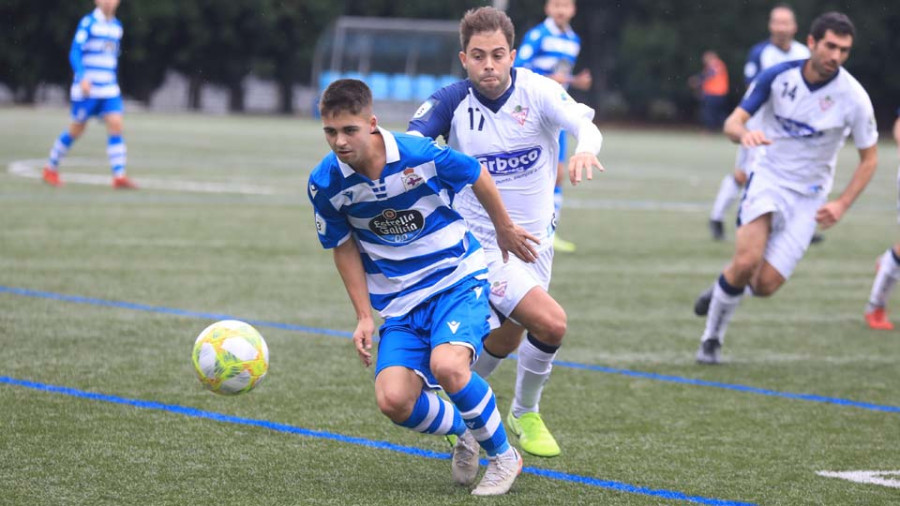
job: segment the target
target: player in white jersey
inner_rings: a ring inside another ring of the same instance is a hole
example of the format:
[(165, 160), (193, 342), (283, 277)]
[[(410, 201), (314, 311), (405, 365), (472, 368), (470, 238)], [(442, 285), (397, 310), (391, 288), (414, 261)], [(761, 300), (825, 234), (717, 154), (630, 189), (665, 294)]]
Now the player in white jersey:
[[(453, 480), (464, 486), (476, 481), (479, 445), (488, 453), (490, 464), (473, 495), (499, 495), (507, 492), (522, 468), (522, 458), (508, 442), (493, 392), (485, 380), (469, 370), (490, 327), (484, 252), (451, 205), (455, 195), (469, 186), (490, 214), (504, 258), (511, 252), (527, 261), (534, 261), (536, 239), (513, 223), (488, 172), (475, 159), (418, 136), (394, 134), (378, 127), (373, 111), (371, 90), (360, 80), (337, 80), (324, 91), (319, 105), (326, 139), (333, 151), (311, 172), (307, 194), (314, 207), (317, 233), (323, 248), (332, 249), (335, 262), (359, 321), (352, 338), (362, 362), (368, 367), (372, 362), (373, 306), (385, 320), (381, 327), (375, 376), (375, 391), (378, 408), (395, 423), (418, 432), (458, 436), (452, 459)], [(435, 395), (433, 388), (444, 388), (452, 403)]]
[[(817, 224), (827, 229), (837, 223), (868, 184), (876, 168), (878, 135), (871, 102), (863, 86), (841, 66), (847, 59), (855, 36), (854, 24), (842, 13), (830, 12), (820, 16), (813, 22), (807, 42), (811, 52), (811, 59), (780, 64), (763, 72), (753, 83), (741, 103), (726, 121), (724, 130), (728, 137), (746, 147), (767, 146), (756, 163), (740, 206), (734, 256), (712, 287), (702, 294), (695, 304), (695, 313), (708, 317), (696, 358), (700, 364), (719, 363), (722, 343), (728, 325), (747, 288), (756, 296), (770, 296), (788, 279), (809, 245)], [(838, 197), (828, 202), (838, 153), (850, 131), (861, 159), (848, 185)], [(759, 129), (748, 129), (746, 125), (756, 111), (761, 113)]]
[[(762, 71), (779, 63), (810, 58), (809, 48), (794, 39), (797, 29), (795, 15), (791, 7), (785, 4), (779, 4), (770, 11), (768, 26), (770, 38), (753, 46), (750, 51), (744, 69), (745, 83), (748, 87)], [(748, 174), (752, 169), (755, 158), (762, 148), (747, 148), (740, 145), (737, 152), (733, 174), (726, 175), (721, 182), (710, 216), (709, 227), (714, 240), (725, 240), (724, 216), (728, 209), (737, 198), (747, 180)], [(748, 123), (748, 128), (757, 129), (758, 112)]]
[(69, 57), (74, 73), (74, 77), (70, 92), (72, 121), (68, 129), (62, 133), (51, 148), (50, 155), (43, 171), (43, 181), (52, 186), (61, 185), (58, 168), (61, 160), (84, 131), (90, 118), (96, 116), (103, 118), (108, 132), (107, 153), (112, 171), (114, 188), (125, 189), (135, 188), (134, 183), (125, 175), (126, 147), (122, 137), (123, 107), (117, 76), (118, 59), (123, 31), (121, 23), (114, 16), (120, 0), (95, 0), (96, 10), (81, 19), (72, 43)]
[[(877, 263), (877, 269), (869, 299), (864, 312), (865, 321), (870, 328), (876, 330), (893, 330), (894, 326), (887, 317), (886, 304), (900, 276), (900, 242), (897, 242), (880, 257)], [(897, 112), (898, 117), (895, 121), (893, 127), (893, 136), (900, 154), (900, 108)], [(898, 222), (900, 222), (900, 168), (898, 168)]]
[[(555, 229), (553, 193), (558, 155), (558, 135), (563, 128), (573, 133), (578, 140), (576, 152), (569, 162), (569, 177), (572, 184), (580, 183), (585, 172), (591, 180), (593, 168), (602, 169), (596, 155), (601, 148), (602, 136), (592, 121), (593, 110), (574, 101), (559, 83), (522, 68), (512, 68), (516, 51), (511, 49), (514, 36), (514, 28), (506, 13), (486, 7), (467, 12), (460, 25), (461, 48), (460, 59), (469, 76), (467, 80), (442, 88), (422, 105), (409, 124), (409, 131), (433, 138), (443, 136), (450, 146), (479, 159), (493, 176), (512, 219), (540, 240), (537, 263), (527, 264), (513, 258), (507, 263), (502, 262), (495, 235), (485, 210), (469, 191), (460, 194), (455, 205), (485, 249), (491, 286), (490, 301), (502, 324), (485, 340), (485, 352), (475, 364), (474, 370), (486, 378), (503, 359), (518, 347), (516, 394), (506, 423), (519, 437), (523, 450), (536, 455), (553, 456), (560, 454), (559, 446), (547, 429), (539, 413), (539, 402), (543, 387), (550, 374), (553, 360), (566, 332), (566, 313), (548, 293), (553, 252), (552, 241)], [(521, 339), (527, 329), (527, 339)]]

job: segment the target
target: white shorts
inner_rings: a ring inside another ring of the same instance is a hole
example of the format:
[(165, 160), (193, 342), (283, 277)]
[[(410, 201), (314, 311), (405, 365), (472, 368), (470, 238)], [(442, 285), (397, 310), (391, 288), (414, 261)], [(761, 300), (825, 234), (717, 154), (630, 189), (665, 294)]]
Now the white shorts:
[(508, 262), (504, 264), (499, 250), (489, 249), (485, 250), (488, 269), (488, 280), (490, 284), (490, 301), (492, 312), (490, 323), (492, 329), (499, 326), (502, 319), (509, 318), (512, 312), (530, 290), (538, 286), (548, 291), (551, 277), (552, 261), (554, 252), (552, 247), (546, 247), (538, 251), (537, 260), (533, 263), (527, 263), (510, 253)]
[(748, 183), (738, 211), (738, 225), (746, 224), (768, 213), (772, 213), (771, 231), (766, 247), (764, 258), (770, 264), (787, 280), (806, 251), (815, 232), (817, 224), (815, 217), (817, 210), (827, 201), (827, 194), (807, 195), (776, 184), (761, 177), (759, 173), (754, 173)]

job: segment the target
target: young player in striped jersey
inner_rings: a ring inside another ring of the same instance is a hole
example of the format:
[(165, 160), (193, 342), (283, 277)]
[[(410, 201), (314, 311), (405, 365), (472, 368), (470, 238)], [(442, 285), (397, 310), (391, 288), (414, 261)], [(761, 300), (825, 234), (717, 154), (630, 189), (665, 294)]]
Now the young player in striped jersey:
[(74, 73), (74, 78), (70, 93), (72, 122), (67, 130), (62, 133), (52, 147), (48, 162), (43, 171), (43, 181), (53, 186), (59, 186), (61, 182), (58, 171), (61, 160), (84, 131), (88, 120), (95, 116), (103, 118), (108, 131), (107, 152), (112, 171), (114, 188), (135, 188), (134, 184), (126, 175), (126, 148), (122, 136), (122, 121), (123, 106), (116, 73), (121, 40), (123, 32), (121, 23), (114, 16), (120, 0), (95, 0), (96, 9), (81, 20), (72, 43), (69, 57)]
[[(333, 151), (311, 173), (307, 193), (314, 207), (317, 232), (323, 247), (333, 250), (334, 260), (359, 321), (352, 337), (361, 360), (369, 367), (374, 324), (371, 313), (373, 306), (385, 320), (381, 327), (375, 381), (376, 400), (381, 411), (395, 423), (423, 433), (458, 435), (452, 463), (454, 481), (469, 486), (477, 475), (479, 445), (488, 453), (490, 464), (473, 495), (506, 494), (522, 467), (522, 457), (509, 444), (492, 390), (484, 379), (470, 369), (490, 328), (484, 251), (451, 204), (458, 193), (470, 187), (490, 215), (504, 259), (510, 251), (525, 261), (534, 261), (536, 252), (529, 242), (538, 239), (513, 223), (487, 170), (475, 159), (418, 136), (394, 134), (380, 128), (373, 113), (371, 92), (362, 81), (346, 79), (333, 82), (324, 92), (319, 105), (326, 139)], [(447, 402), (431, 390), (443, 388), (453, 403)]]
[[(515, 66), (529, 69), (536, 73), (549, 77), (565, 87), (571, 86), (579, 90), (589, 90), (592, 83), (592, 77), (589, 69), (584, 69), (576, 75), (572, 74), (580, 49), (580, 38), (571, 28), (570, 23), (576, 12), (576, 0), (547, 0), (545, 4), (546, 20), (526, 33), (516, 55)], [(564, 164), (567, 152), (566, 132), (561, 130), (559, 138), (559, 160), (554, 191), (554, 204), (557, 221), (560, 215), (563, 201), (562, 188), (566, 170)], [(564, 252), (574, 252), (577, 245), (554, 234), (554, 250)]]
[[(868, 302), (865, 309), (864, 317), (867, 324), (871, 329), (880, 330), (893, 330), (894, 326), (887, 317), (886, 304), (900, 276), (900, 242), (897, 242), (878, 259), (877, 270)], [(898, 152), (900, 152), (900, 108), (896, 111), (898, 116), (893, 126), (893, 137), (898, 146)], [(898, 168), (898, 222), (900, 222), (900, 168)]]
[[(876, 168), (878, 135), (871, 102), (863, 86), (841, 66), (847, 59), (855, 37), (855, 29), (848, 17), (835, 11), (820, 16), (813, 22), (807, 42), (811, 52), (811, 59), (779, 64), (763, 72), (752, 84), (740, 105), (727, 120), (724, 129), (728, 137), (746, 147), (767, 146), (755, 165), (740, 205), (734, 257), (713, 286), (702, 294), (695, 303), (695, 313), (708, 317), (696, 358), (702, 365), (719, 363), (722, 343), (728, 324), (747, 289), (757, 296), (771, 296), (790, 276), (809, 245), (818, 224), (827, 229), (837, 223), (868, 184)], [(827, 201), (833, 182), (837, 155), (847, 136), (851, 132), (861, 159), (848, 185), (836, 199)], [(747, 129), (747, 122), (756, 111), (761, 112), (760, 129)]]
[(513, 68), (516, 50), (510, 50), (514, 37), (514, 26), (504, 12), (487, 7), (467, 12), (460, 25), (461, 50), (460, 59), (470, 78), (438, 90), (419, 109), (409, 124), (409, 131), (432, 138), (443, 137), (451, 147), (478, 158), (492, 175), (513, 220), (541, 240), (537, 262), (527, 264), (514, 259), (503, 263), (495, 232), (486, 211), (470, 192), (461, 193), (455, 205), (485, 249), (487, 255), (491, 305), (502, 322), (497, 321), (474, 368), (482, 377), (487, 377), (507, 355), (519, 347), (515, 396), (506, 421), (525, 451), (538, 456), (551, 457), (560, 454), (560, 448), (541, 417), (539, 403), (544, 386), (550, 375), (553, 361), (565, 335), (567, 318), (564, 309), (548, 294), (553, 254), (552, 240), (556, 225), (553, 206), (553, 186), (557, 171), (559, 131), (564, 128), (572, 132), (578, 140), (576, 152), (569, 162), (570, 182), (579, 183), (584, 173), (591, 179), (593, 168), (603, 169), (596, 156), (601, 147), (602, 136), (592, 121), (594, 110), (575, 102), (557, 82), (523, 68)]
[[(778, 4), (770, 12), (768, 26), (770, 38), (751, 47), (744, 69), (745, 83), (748, 87), (762, 71), (782, 62), (799, 60), (809, 58), (810, 54), (807, 47), (794, 39), (797, 31), (797, 25), (795, 15), (791, 7), (786, 4)], [(751, 148), (740, 146), (737, 153), (733, 174), (726, 175), (721, 182), (710, 216), (710, 230), (714, 240), (725, 240), (724, 224), (724, 215), (733, 202), (737, 200), (751, 170), (756, 156), (763, 150), (759, 147)], [(757, 128), (757, 115), (748, 123), (748, 128)]]

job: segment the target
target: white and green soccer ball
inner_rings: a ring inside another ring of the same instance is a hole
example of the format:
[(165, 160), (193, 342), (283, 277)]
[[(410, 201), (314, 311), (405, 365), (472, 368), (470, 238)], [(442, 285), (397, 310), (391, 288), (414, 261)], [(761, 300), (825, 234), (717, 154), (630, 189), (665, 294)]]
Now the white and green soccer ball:
[(217, 394), (234, 395), (250, 391), (264, 378), (268, 370), (269, 352), (265, 341), (258, 331), (249, 324), (235, 320), (224, 320), (212, 324), (201, 332), (194, 343), (192, 361), (200, 382), (208, 389)]

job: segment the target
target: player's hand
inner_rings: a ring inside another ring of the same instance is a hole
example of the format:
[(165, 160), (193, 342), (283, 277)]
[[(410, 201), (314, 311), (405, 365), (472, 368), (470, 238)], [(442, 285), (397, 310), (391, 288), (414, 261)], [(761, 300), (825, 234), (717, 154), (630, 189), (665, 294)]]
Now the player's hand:
[(592, 180), (593, 176), (593, 168), (596, 167), (600, 173), (605, 171), (598, 158), (592, 153), (586, 152), (577, 153), (571, 157), (568, 164), (569, 178), (572, 185), (576, 185), (582, 181), (582, 176), (585, 171), (587, 180)]
[(82, 92), (85, 98), (89, 95), (91, 88), (91, 82), (89, 79), (85, 78), (80, 81), (79, 85)]
[(752, 148), (764, 145), (768, 145), (772, 144), (772, 141), (766, 138), (765, 134), (759, 130), (749, 130), (741, 136), (740, 142), (743, 147), (748, 148)]
[(826, 203), (816, 212), (816, 220), (823, 230), (835, 225), (840, 220), (847, 209), (847, 206), (842, 202), (838, 200), (834, 200)]
[(374, 322), (371, 317), (360, 319), (354, 332), (352, 338), (360, 359), (366, 368), (372, 364), (372, 356), (371, 352), (373, 335), (375, 330)]
[(540, 241), (520, 226), (514, 224), (509, 228), (503, 231), (497, 230), (497, 243), (502, 255), (503, 263), (508, 261), (510, 252), (523, 261), (527, 263), (533, 263), (537, 258), (537, 251), (534, 245), (539, 245)]
[(584, 69), (576, 75), (572, 77), (570, 82), (571, 86), (579, 90), (589, 90), (592, 85), (592, 76), (589, 69)]

